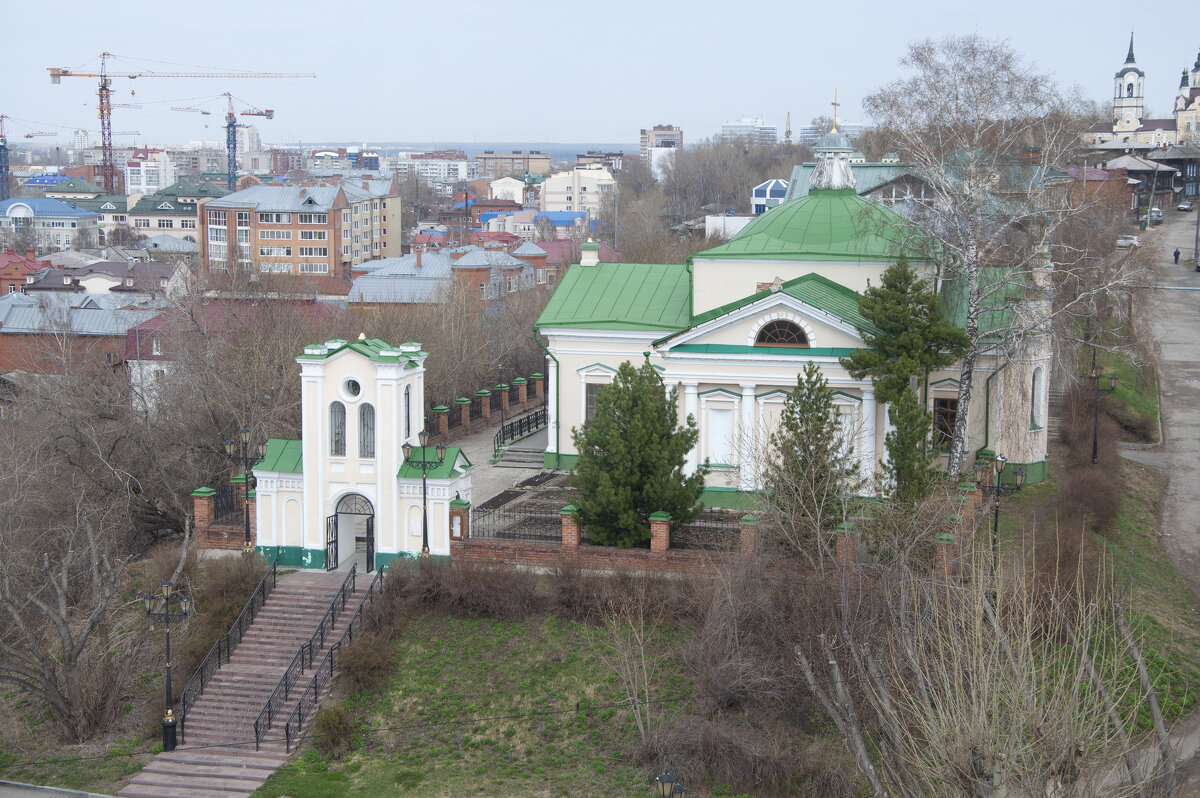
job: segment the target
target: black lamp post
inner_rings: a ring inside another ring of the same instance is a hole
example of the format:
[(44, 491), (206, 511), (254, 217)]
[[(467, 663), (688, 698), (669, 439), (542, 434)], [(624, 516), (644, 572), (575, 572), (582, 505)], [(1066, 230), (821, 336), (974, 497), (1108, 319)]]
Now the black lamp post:
[(1093, 364), (1087, 378), (1092, 381), (1094, 393), (1094, 422), (1092, 456), (1092, 465), (1098, 464), (1098, 425), (1100, 401), (1101, 395), (1114, 392), (1118, 379), (1118, 375), (1109, 375), (1109, 388), (1101, 388), (1100, 381), (1103, 371), (1103, 366)]
[(686, 787), (675, 778), (668, 770), (655, 778), (654, 785), (656, 790), (655, 794), (657, 798), (669, 798), (672, 796), (682, 795), (686, 791)]
[[(992, 576), (994, 581), (998, 573), (998, 526), (1000, 514), (1000, 497), (1020, 491), (1028, 474), (1022, 469), (1013, 470), (1013, 485), (1001, 485), (1000, 477), (1008, 459), (1003, 455), (997, 455), (990, 464), (985, 460), (977, 461), (974, 470), (981, 489), (984, 495), (994, 496), (993, 507), (994, 513), (992, 543)], [(988, 484), (984, 483), (989, 467), (992, 473), (992, 483)], [(995, 593), (993, 589), (993, 601)]]
[(405, 461), (420, 465), (422, 473), (422, 499), (423, 521), (422, 534), (423, 540), (421, 557), (430, 557), (428, 529), (427, 488), (427, 473), (429, 465), (441, 465), (445, 460), (447, 448), (444, 443), (440, 443), (435, 447), (436, 455), (436, 460), (429, 460), (427, 447), (428, 437), (427, 431), (423, 430), (417, 434), (421, 449), (420, 460), (414, 461), (412, 457), (413, 449), (410, 442), (403, 444), (402, 449)]
[[(250, 472), (253, 465), (265, 456), (267, 443), (261, 440), (253, 447), (253, 457), (251, 453), (251, 433), (248, 428), (244, 427), (239, 430), (239, 441), (225, 440), (222, 444), (227, 456), (234, 462), (241, 465), (243, 473), (243, 495), (245, 530), (244, 547), (244, 553), (252, 553), (254, 548), (251, 536), (250, 515), (250, 493), (253, 488), (253, 478)], [(240, 442), (240, 455), (238, 448), (238, 442)]]
[[(165, 622), (166, 639), (165, 710), (162, 722), (162, 742), (164, 751), (174, 751), (176, 747), (177, 720), (173, 712), (173, 700), (171, 672), (170, 623), (172, 619), (182, 619), (189, 615), (191, 610), (191, 597), (185, 594), (175, 594), (171, 581), (163, 581), (160, 594), (146, 593), (143, 598), (147, 615), (152, 621), (157, 620)], [(177, 602), (179, 608), (177, 612), (171, 612), (172, 598)]]

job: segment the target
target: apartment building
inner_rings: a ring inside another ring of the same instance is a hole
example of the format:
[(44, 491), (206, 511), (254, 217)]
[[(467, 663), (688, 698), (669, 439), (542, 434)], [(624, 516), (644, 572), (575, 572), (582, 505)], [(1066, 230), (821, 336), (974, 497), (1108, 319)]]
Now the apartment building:
[(762, 118), (744, 117), (738, 120), (724, 123), (718, 136), (720, 140), (738, 141), (752, 145), (763, 146), (774, 146), (778, 141), (778, 132), (776, 126), (768, 125)]
[(175, 166), (173, 161), (164, 151), (136, 150), (133, 158), (127, 161), (124, 167), (126, 194), (152, 194), (162, 190), (175, 182)]
[(490, 150), (476, 155), (475, 160), (479, 163), (478, 176), (492, 179), (512, 175), (518, 176), (527, 173), (541, 175), (549, 174), (551, 170), (550, 156), (537, 151), (504, 153), (496, 153)]
[(541, 195), (541, 208), (542, 212), (575, 211), (586, 211), (594, 218), (599, 214), (604, 201), (613, 189), (615, 181), (611, 173), (602, 166), (593, 165), (577, 167), (571, 170), (550, 175), (542, 184)]
[[(185, 241), (194, 242), (198, 241), (199, 207), (206, 200), (223, 197), (230, 193), (224, 186), (211, 183), (192, 183), (188, 181), (179, 181), (159, 192), (141, 197), (128, 210), (128, 223), (138, 232), (148, 236), (165, 235)], [(92, 208), (100, 213), (102, 209)]]
[(640, 129), (640, 154), (643, 160), (649, 160), (651, 156), (651, 150), (658, 148), (671, 149), (681, 149), (683, 145), (683, 129), (670, 125), (656, 125), (649, 129)]
[(351, 266), (367, 261), (401, 254), (400, 196), (395, 180), (363, 180), (357, 183), (324, 181), (311, 185), (259, 185), (207, 202), (202, 206), (200, 244), (204, 271), (219, 274), (235, 271), (349, 279)]

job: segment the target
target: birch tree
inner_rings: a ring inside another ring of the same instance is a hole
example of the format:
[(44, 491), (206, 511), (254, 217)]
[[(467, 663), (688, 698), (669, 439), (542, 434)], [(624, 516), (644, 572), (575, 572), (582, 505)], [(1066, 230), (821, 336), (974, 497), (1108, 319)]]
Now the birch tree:
[[(1088, 269), (1091, 253), (1067, 247), (1055, 249), (1054, 277), (1039, 286), (1032, 279), (1067, 221), (1093, 210), (1086, 197), (1074, 196), (1066, 175), (1056, 170), (1069, 164), (1081, 148), (1081, 133), (1090, 120), (1087, 105), (1074, 93), (1064, 91), (1004, 42), (974, 34), (913, 42), (900, 63), (906, 74), (867, 97), (863, 104), (876, 121), (889, 150), (895, 150), (925, 183), (924, 199), (903, 209), (938, 239), (941, 288), (957, 299), (958, 318), (971, 342), (961, 361), (957, 415), (947, 469), (953, 474), (961, 472), (976, 371), (1009, 356), (1028, 333), (1048, 331), (1049, 317), (1038, 318), (1036, 331), (1028, 328), (1029, 318), (1014, 312), (1032, 290), (1051, 300), (1054, 287), (1066, 284), (1066, 274)], [(1054, 303), (1054, 314), (1083, 312), (1099, 295), (1137, 283), (1141, 275), (1136, 260), (1125, 259), (1099, 281), (1076, 282), (1070, 299)]]

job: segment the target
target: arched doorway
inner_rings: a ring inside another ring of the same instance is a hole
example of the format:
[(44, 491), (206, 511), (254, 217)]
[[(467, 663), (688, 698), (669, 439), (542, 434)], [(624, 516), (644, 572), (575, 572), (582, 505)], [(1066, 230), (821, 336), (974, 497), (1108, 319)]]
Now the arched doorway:
[(359, 494), (348, 494), (340, 499), (335, 508), (335, 513), (327, 519), (326, 542), (326, 570), (334, 570), (342, 563), (353, 557), (355, 550), (355, 542), (358, 537), (366, 538), (366, 571), (370, 572), (374, 570), (375, 537), (374, 510), (370, 500)]

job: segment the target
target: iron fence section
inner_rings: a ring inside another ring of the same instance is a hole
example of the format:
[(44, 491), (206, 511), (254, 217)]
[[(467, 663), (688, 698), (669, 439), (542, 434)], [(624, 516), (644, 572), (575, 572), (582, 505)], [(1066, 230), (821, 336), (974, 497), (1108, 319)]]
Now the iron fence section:
[(502, 396), (500, 390), (495, 390), (490, 395), (489, 399), (490, 405), (490, 409), (494, 411), (500, 411), (502, 407)]
[(519, 386), (515, 384), (508, 387), (510, 405), (518, 403), (520, 401), (519, 396)]
[(214, 520), (227, 520), (240, 514), (235, 491), (231, 485), (222, 485), (217, 487), (214, 497)]
[(185, 743), (186, 715), (194, 705), (210, 678), (224, 663), (228, 663), (229, 657), (238, 644), (277, 583), (277, 560), (273, 560), (269, 569), (255, 588), (243, 609), (228, 631), (216, 641), (182, 691), (180, 698), (179, 729), (180, 742)]
[(472, 518), (469, 535), (471, 539), (505, 540), (562, 544), (562, 522), (558, 512), (534, 509), (523, 509), (519, 507), (503, 507), (477, 514)]
[(740, 524), (722, 514), (702, 513), (698, 518), (691, 522), (679, 526), (670, 533), (670, 548), (715, 551), (730, 551), (736, 549), (740, 542)]
[(387, 568), (381, 568), (372, 581), (341, 636), (328, 650), (320, 663), (315, 669), (312, 677), (302, 693), (284, 725), (286, 751), (290, 754), (293, 742), (298, 740), (309, 718), (319, 702), (321, 695), (333, 677), (337, 666), (337, 659), (343, 645), (353, 641), (354, 632), (365, 606), (373, 602), (375, 596), (382, 588), (382, 581)]
[(499, 450), (508, 442), (528, 435), (547, 425), (547, 411), (543, 409), (506, 423), (499, 429), (494, 438), (494, 452)]
[(357, 563), (354, 563), (312, 636), (298, 647), (296, 654), (254, 722), (256, 745), (257, 751), (261, 741), (272, 725), (275, 717), (288, 699), (292, 689), (306, 669), (311, 666), (315, 653), (323, 648), (326, 637), (331, 632), (346, 604), (349, 595), (353, 593), (356, 580)]

